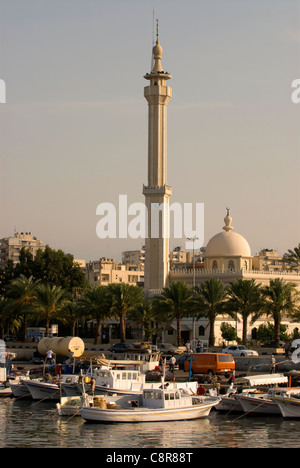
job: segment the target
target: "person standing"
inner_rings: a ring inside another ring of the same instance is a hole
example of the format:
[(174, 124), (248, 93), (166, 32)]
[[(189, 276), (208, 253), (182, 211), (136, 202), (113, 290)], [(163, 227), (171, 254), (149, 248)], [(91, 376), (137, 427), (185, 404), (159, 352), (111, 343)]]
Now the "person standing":
[(169, 363), (169, 371), (174, 374), (175, 367), (176, 361), (176, 357), (175, 359), (174, 355), (170, 358)]
[(272, 353), (271, 362), (271, 369), (270, 373), (273, 374), (275, 373), (276, 369), (276, 360), (274, 355)]

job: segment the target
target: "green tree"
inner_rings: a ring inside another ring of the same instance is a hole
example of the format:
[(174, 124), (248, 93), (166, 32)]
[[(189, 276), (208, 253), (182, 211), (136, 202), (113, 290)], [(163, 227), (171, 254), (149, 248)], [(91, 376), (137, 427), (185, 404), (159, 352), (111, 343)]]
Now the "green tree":
[(83, 321), (84, 317), (85, 317), (81, 308), (77, 300), (71, 299), (65, 301), (61, 309), (58, 311), (57, 316), (58, 321), (62, 323), (64, 326), (68, 326), (70, 329), (70, 336), (76, 336), (76, 325), (79, 321)]
[(125, 343), (126, 339), (126, 321), (127, 313), (138, 306), (142, 304), (144, 299), (144, 293), (143, 289), (137, 286), (127, 284), (123, 283), (112, 283), (107, 286), (110, 300), (110, 310), (112, 314), (119, 317), (120, 323), (120, 339), (121, 343)]
[(210, 278), (210, 279), (202, 283), (195, 288), (195, 293), (199, 311), (198, 318), (202, 317), (206, 317), (208, 319), (210, 328), (209, 335), (209, 346), (215, 346), (215, 323), (216, 317), (224, 311), (224, 307), (226, 296), (226, 290), (223, 285), (222, 281), (216, 278)]
[(15, 267), (15, 275), (18, 276), (22, 274), (27, 277), (31, 276), (36, 280), (40, 280), (45, 284), (52, 286), (60, 286), (71, 293), (74, 288), (81, 288), (85, 286), (86, 282), (85, 276), (78, 264), (74, 263), (74, 258), (71, 254), (67, 254), (60, 250), (56, 250), (52, 249), (47, 245), (44, 250), (40, 249), (37, 252), (35, 258), (25, 247), (20, 250), (19, 262)]
[(177, 345), (181, 346), (181, 322), (183, 317), (187, 317), (194, 312), (194, 301), (193, 290), (184, 283), (182, 282), (173, 282), (170, 286), (163, 289), (160, 296), (156, 296), (153, 301), (153, 306), (157, 312), (161, 313), (163, 318), (167, 314), (170, 321), (176, 320), (177, 326)]
[(291, 317), (299, 308), (298, 304), (299, 298), (299, 294), (296, 288), (296, 285), (292, 283), (286, 282), (282, 279), (277, 278), (273, 280), (270, 280), (269, 284), (263, 288), (264, 304), (263, 308), (253, 315), (253, 322), (263, 314), (265, 314), (272, 317), (274, 322), (274, 337), (275, 347), (279, 347), (281, 321), (284, 314)]
[(221, 324), (220, 331), (221, 329), (222, 338), (227, 341), (232, 341), (237, 340), (237, 335), (236, 330), (231, 324), (224, 322)]
[(48, 284), (44, 284), (42, 283), (37, 285), (35, 294), (36, 298), (34, 304), (34, 310), (37, 312), (39, 319), (45, 320), (46, 336), (48, 336), (49, 332), (50, 323), (52, 319), (57, 318), (59, 312), (63, 307), (66, 301), (66, 297), (65, 292), (60, 286), (51, 286)]
[(134, 322), (142, 327), (143, 340), (147, 341), (151, 339), (153, 335), (157, 333), (158, 329), (157, 324), (160, 321), (157, 312), (156, 312), (152, 302), (145, 298), (142, 304), (131, 310), (128, 315), (128, 319)]
[(235, 318), (239, 315), (241, 316), (243, 325), (242, 340), (243, 344), (247, 344), (247, 334), (248, 320), (253, 314), (258, 312), (263, 306), (263, 301), (261, 291), (261, 284), (256, 284), (254, 279), (248, 280), (238, 279), (238, 280), (229, 284), (226, 303), (224, 305), (224, 310), (231, 316)]
[(23, 275), (19, 275), (21, 276), (11, 281), (11, 283), (6, 287), (7, 302), (5, 308), (5, 313), (11, 315), (10, 320), (20, 320), (23, 334), (23, 340), (26, 341), (27, 339), (27, 330), (28, 316), (33, 313), (36, 299), (36, 292), (37, 286), (39, 282), (34, 280), (32, 276), (28, 278)]
[(86, 316), (88, 316), (92, 319), (96, 320), (96, 327), (95, 331), (94, 344), (98, 344), (100, 336), (101, 330), (102, 321), (111, 317), (110, 308), (110, 300), (108, 288), (107, 286), (99, 286), (97, 285), (88, 287), (84, 292), (82, 297), (78, 301), (79, 310)]

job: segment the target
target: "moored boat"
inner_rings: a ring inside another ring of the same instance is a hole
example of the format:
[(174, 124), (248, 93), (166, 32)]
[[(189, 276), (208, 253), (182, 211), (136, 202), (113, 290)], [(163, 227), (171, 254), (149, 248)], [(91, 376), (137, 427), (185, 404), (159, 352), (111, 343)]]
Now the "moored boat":
[(60, 380), (56, 382), (48, 382), (36, 380), (25, 380), (24, 383), (31, 395), (32, 399), (37, 400), (48, 400), (59, 401), (62, 395), (64, 395), (62, 386), (63, 382), (69, 382), (69, 383), (73, 380), (74, 382), (78, 381), (79, 377), (78, 375), (74, 375), (62, 375)]
[(280, 397), (278, 396), (273, 398), (273, 400), (277, 405), (284, 419), (300, 419), (300, 397), (299, 393), (298, 395), (294, 393), (291, 393), (288, 395)]
[(81, 416), (84, 420), (89, 422), (112, 423), (132, 423), (189, 420), (207, 417), (214, 406), (219, 402), (219, 398), (208, 397), (192, 396), (186, 391), (177, 389), (165, 388), (165, 384), (161, 384), (161, 388), (151, 390), (146, 388), (141, 395), (129, 397), (120, 404), (107, 404), (103, 401), (101, 406), (83, 406), (80, 412)]
[(275, 400), (275, 398), (279, 398), (286, 397), (291, 393), (295, 393), (300, 394), (300, 388), (291, 388), (287, 387), (285, 388), (275, 388), (269, 389), (268, 394), (248, 395), (239, 395), (238, 398), (245, 413), (254, 414), (281, 415), (281, 411), (278, 405)]
[(245, 395), (247, 396), (255, 394), (257, 391), (257, 387), (268, 387), (271, 385), (275, 385), (287, 383), (288, 379), (282, 374), (257, 374), (259, 375), (254, 375), (237, 378), (234, 385), (222, 398), (219, 404), (214, 408), (220, 412), (224, 412), (243, 413), (244, 409), (240, 401), (240, 397)]

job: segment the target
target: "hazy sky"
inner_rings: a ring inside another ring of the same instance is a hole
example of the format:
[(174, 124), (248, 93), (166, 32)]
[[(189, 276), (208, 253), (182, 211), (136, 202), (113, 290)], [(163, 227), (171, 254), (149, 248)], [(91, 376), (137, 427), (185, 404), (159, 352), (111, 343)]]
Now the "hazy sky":
[[(1, 153), (0, 238), (13, 235), (14, 230), (31, 232), (53, 248), (60, 248), (88, 261), (104, 256), (120, 259), (122, 250), (140, 248), (142, 240), (98, 239), (96, 235), (96, 206), (104, 201), (118, 204), (119, 194), (127, 194), (129, 203), (144, 201), (142, 186), (147, 183), (147, 103), (143, 96), (143, 88), (149, 84), (142, 76), (150, 71), (154, 9), (160, 25), (160, 42), (163, 48), (163, 67), (174, 77), (168, 83), (172, 88), (173, 96), (168, 105), (168, 183), (173, 189), (172, 202), (205, 203), (205, 243), (224, 226), (225, 207), (230, 206), (234, 229), (247, 238), (254, 255), (262, 248), (273, 248), (282, 253), (300, 243), (300, 104), (293, 104), (291, 82), (300, 76), (300, 0), (159, 0), (0, 0), (0, 76), (7, 86), (7, 104), (0, 104)], [(185, 244), (183, 239), (171, 242), (171, 246)]]

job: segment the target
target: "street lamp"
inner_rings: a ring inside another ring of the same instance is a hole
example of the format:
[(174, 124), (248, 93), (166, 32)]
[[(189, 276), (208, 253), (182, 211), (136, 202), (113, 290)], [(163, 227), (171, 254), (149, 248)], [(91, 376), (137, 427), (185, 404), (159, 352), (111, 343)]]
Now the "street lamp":
[[(188, 237), (187, 240), (189, 240), (193, 242), (193, 295), (195, 292), (195, 251), (194, 244), (196, 240), (198, 240), (200, 239), (196, 236), (195, 236), (191, 238)], [(192, 346), (193, 350), (195, 349), (194, 345), (195, 345), (196, 338), (195, 337), (195, 318), (193, 315), (193, 331)]]

